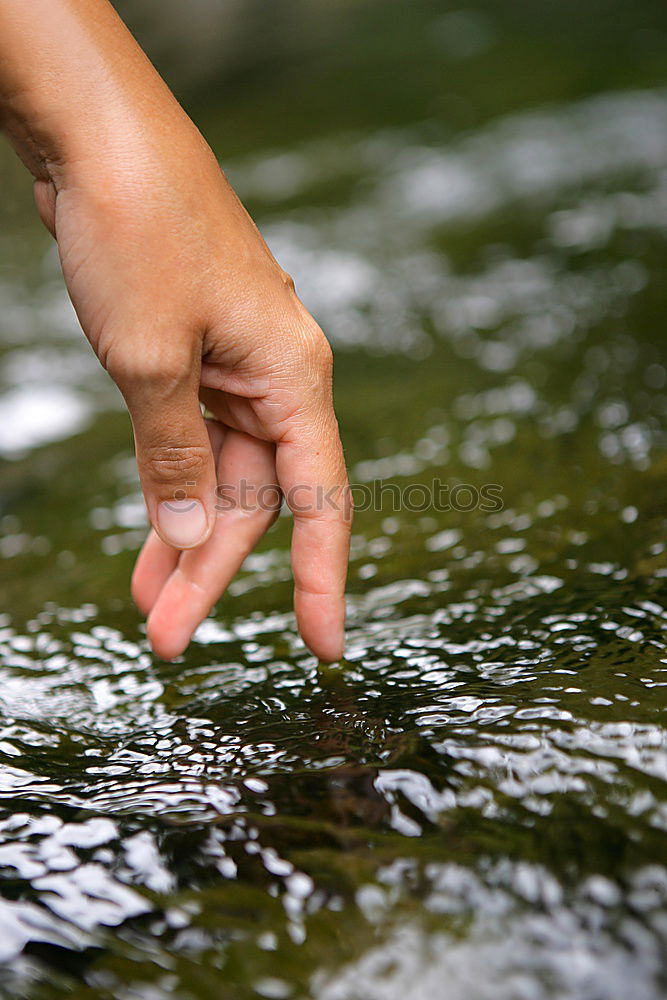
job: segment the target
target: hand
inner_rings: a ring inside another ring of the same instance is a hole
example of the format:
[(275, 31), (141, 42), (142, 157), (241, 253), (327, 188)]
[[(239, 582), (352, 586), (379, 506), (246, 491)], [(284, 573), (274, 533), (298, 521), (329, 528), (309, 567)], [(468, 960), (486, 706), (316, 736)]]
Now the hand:
[[(168, 659), (179, 655), (245, 558), (276, 517), (279, 503), (278, 484), (294, 514), (292, 553), (297, 623), (306, 645), (323, 660), (337, 660), (343, 652), (344, 592), (351, 515), (345, 468), (332, 402), (330, 347), (223, 176), (208, 146), (179, 108), (169, 106), (165, 121), (154, 115), (125, 123), (122, 142), (108, 149), (102, 164), (81, 159), (55, 181), (36, 180), (34, 193), (42, 219), (56, 237), (66, 284), (83, 328), (99, 358), (124, 395), (133, 422), (140, 479), (153, 529), (139, 557), (133, 579), (133, 595), (140, 609), (148, 615), (148, 635), (155, 652)], [(262, 505), (240, 505), (242, 479), (251, 493), (264, 487)], [(200, 399), (218, 421), (207, 429), (200, 408)], [(216, 496), (217, 483), (224, 484), (223, 503)]]
[[(139, 607), (148, 614), (148, 636), (158, 655), (171, 658), (184, 651), (191, 634), (277, 513), (276, 482), (294, 513), (292, 552), (297, 620), (304, 642), (323, 660), (338, 660), (343, 650), (344, 592), (351, 514), (344, 462), (332, 404), (330, 348), (220, 171), (212, 152), (106, 0), (2, 0), (0, 7), (0, 124), (35, 177), (35, 196), (40, 215), (57, 240), (65, 281), (85, 334), (125, 397), (133, 422), (140, 478), (153, 531), (138, 561), (132, 588)], [(243, 487), (267, 488), (274, 501), (250, 508), (242, 503)], [(236, 505), (216, 504), (218, 477)], [(199, 405), (202, 399), (217, 421), (208, 434)]]

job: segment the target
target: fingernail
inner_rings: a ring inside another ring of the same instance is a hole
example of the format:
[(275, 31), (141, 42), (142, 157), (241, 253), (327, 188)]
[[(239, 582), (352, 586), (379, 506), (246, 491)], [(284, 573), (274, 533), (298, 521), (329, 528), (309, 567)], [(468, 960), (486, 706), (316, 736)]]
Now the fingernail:
[(202, 541), (206, 535), (207, 527), (206, 515), (203, 506), (200, 501), (189, 498), (184, 499), (164, 501), (159, 504), (157, 517), (158, 521), (157, 526), (160, 534), (165, 541), (176, 548), (182, 549), (194, 547)]

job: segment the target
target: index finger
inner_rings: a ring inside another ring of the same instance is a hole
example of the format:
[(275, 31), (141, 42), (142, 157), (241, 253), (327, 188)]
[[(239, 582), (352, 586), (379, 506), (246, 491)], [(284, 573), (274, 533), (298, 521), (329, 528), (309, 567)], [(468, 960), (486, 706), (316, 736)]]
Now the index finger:
[(294, 420), (277, 447), (276, 464), (279, 483), (294, 518), (291, 555), (295, 586), (294, 602), (298, 627), (304, 642), (319, 659), (329, 663), (340, 659), (344, 653), (345, 589), (352, 518), (352, 504), (337, 423), (331, 407), (324, 416), (314, 407)]

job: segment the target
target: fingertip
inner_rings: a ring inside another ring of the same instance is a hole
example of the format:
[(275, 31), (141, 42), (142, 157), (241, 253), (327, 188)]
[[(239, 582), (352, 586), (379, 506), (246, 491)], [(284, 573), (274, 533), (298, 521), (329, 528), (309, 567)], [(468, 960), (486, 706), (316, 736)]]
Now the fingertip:
[(327, 643), (321, 644), (316, 648), (311, 648), (311, 652), (316, 656), (320, 663), (327, 665), (335, 664), (341, 661), (344, 657), (345, 647), (343, 642), (329, 644)]
[(173, 661), (183, 654), (189, 645), (191, 634), (185, 634), (182, 630), (170, 630), (164, 627), (164, 624), (150, 615), (147, 624), (147, 637), (154, 655), (165, 661)]
[(187, 579), (181, 568), (177, 568), (166, 583), (150, 613), (147, 623), (147, 635), (154, 652), (163, 659), (172, 660), (181, 655), (187, 648), (195, 630), (210, 610), (210, 603), (202, 590)]
[(305, 593), (297, 591), (295, 595), (295, 607), (300, 634), (306, 646), (322, 663), (332, 663), (342, 659), (345, 649), (345, 606), (344, 601), (327, 594), (319, 594)]

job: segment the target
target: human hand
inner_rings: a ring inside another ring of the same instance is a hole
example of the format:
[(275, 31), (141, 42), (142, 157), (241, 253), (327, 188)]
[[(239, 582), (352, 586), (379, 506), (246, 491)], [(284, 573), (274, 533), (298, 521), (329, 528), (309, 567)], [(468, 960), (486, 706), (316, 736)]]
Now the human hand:
[[(338, 660), (343, 650), (344, 592), (351, 514), (345, 467), (332, 403), (330, 347), (225, 179), (212, 152), (106, 0), (4, 0), (0, 6), (0, 123), (35, 177), (35, 197), (41, 218), (56, 238), (67, 288), (86, 336), (126, 399), (133, 424), (140, 478), (153, 531), (139, 557), (133, 580), (133, 597), (148, 616), (148, 635), (157, 654), (169, 658), (178, 655), (245, 557), (277, 514), (277, 483), (294, 513), (292, 552), (297, 622), (305, 643), (323, 660)], [(249, 508), (241, 500), (244, 486), (268, 489), (274, 500)], [(218, 478), (238, 502), (216, 511)], [(200, 408), (201, 399), (218, 422), (208, 433)]]
[[(134, 601), (148, 617), (148, 635), (155, 652), (168, 659), (179, 655), (252, 548), (276, 518), (279, 502), (278, 485), (294, 513), (292, 552), (297, 622), (306, 645), (323, 660), (338, 660), (343, 650), (344, 590), (351, 515), (344, 462), (331, 398), (331, 349), (227, 183), (211, 151), (188, 120), (171, 107), (169, 128), (143, 120), (124, 132), (122, 149), (109, 151), (102, 171), (83, 160), (52, 182), (37, 180), (35, 187), (40, 214), (57, 239), (64, 276), (81, 324), (97, 355), (122, 392), (132, 417), (140, 478), (153, 531), (139, 557), (133, 579)], [(217, 420), (207, 431), (200, 409), (200, 399)], [(217, 484), (224, 484), (223, 504), (216, 497)], [(260, 505), (251, 499), (263, 487)]]

